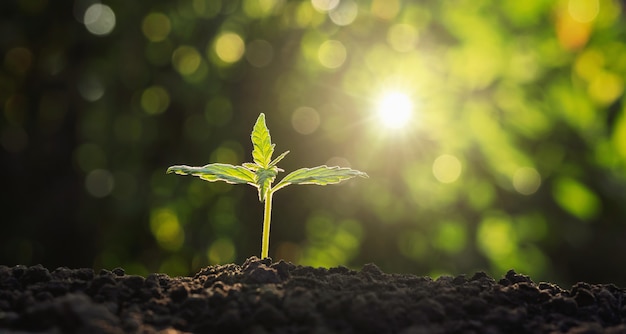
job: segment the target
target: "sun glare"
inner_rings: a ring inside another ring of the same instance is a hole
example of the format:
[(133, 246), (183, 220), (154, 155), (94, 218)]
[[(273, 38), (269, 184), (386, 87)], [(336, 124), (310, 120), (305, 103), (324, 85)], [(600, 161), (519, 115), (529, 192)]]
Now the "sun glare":
[(399, 92), (389, 92), (382, 96), (379, 101), (377, 112), (382, 123), (389, 128), (400, 128), (406, 125), (410, 119), (413, 108), (413, 103), (410, 98), (406, 94)]

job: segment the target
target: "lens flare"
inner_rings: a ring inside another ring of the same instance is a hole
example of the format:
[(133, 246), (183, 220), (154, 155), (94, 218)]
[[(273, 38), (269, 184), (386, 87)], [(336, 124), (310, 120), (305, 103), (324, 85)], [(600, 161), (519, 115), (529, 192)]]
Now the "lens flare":
[(406, 125), (411, 117), (413, 109), (413, 103), (409, 96), (401, 92), (390, 92), (383, 95), (379, 100), (377, 112), (382, 124), (390, 128), (400, 128)]

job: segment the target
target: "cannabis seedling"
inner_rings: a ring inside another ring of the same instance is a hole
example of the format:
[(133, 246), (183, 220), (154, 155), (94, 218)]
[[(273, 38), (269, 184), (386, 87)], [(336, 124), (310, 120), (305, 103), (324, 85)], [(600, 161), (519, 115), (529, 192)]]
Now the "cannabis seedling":
[(201, 167), (192, 167), (184, 165), (171, 166), (167, 169), (167, 173), (196, 176), (209, 182), (222, 181), (232, 184), (248, 184), (257, 188), (260, 201), (265, 203), (264, 208), (264, 214), (261, 258), (267, 258), (269, 251), (269, 243), (272, 197), (275, 192), (291, 184), (309, 184), (324, 185), (338, 183), (356, 176), (368, 177), (366, 173), (348, 168), (336, 167), (329, 167), (325, 165), (309, 168), (302, 168), (290, 173), (274, 186), (272, 185), (278, 173), (284, 171), (276, 166), (290, 151), (286, 151), (272, 161), (275, 144), (271, 143), (271, 137), (265, 121), (265, 115), (261, 112), (254, 126), (251, 136), (253, 147), (252, 155), (254, 163), (244, 163), (240, 166), (220, 163), (209, 164)]

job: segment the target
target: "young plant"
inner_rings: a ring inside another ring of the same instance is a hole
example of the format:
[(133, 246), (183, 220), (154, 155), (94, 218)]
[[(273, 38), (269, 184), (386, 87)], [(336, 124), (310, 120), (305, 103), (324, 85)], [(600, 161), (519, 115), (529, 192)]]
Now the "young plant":
[(288, 174), (274, 186), (272, 185), (278, 173), (284, 171), (276, 166), (289, 152), (288, 150), (272, 160), (275, 145), (271, 141), (270, 134), (265, 121), (265, 115), (261, 112), (254, 126), (251, 136), (253, 147), (253, 163), (244, 163), (240, 166), (220, 163), (209, 164), (201, 167), (192, 167), (184, 165), (171, 166), (167, 169), (167, 173), (196, 176), (208, 182), (222, 181), (232, 184), (248, 184), (257, 188), (260, 202), (264, 202), (264, 214), (261, 258), (267, 258), (269, 253), (269, 243), (272, 202), (272, 197), (275, 192), (291, 184), (311, 184), (320, 185), (335, 184), (357, 176), (368, 178), (366, 173), (348, 168), (336, 167), (329, 167), (325, 165), (309, 168), (301, 168)]

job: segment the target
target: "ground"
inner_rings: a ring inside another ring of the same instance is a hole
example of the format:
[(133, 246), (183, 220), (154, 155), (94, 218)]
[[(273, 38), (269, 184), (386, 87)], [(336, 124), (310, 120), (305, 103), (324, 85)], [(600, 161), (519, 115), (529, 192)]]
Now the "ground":
[(367, 264), (359, 272), (344, 267), (315, 268), (253, 257), (241, 265), (231, 264), (204, 268), (192, 277), (172, 277), (157, 273), (145, 277), (125, 274), (124, 269), (104, 270), (58, 268), (51, 271), (41, 266), (0, 266), (0, 333), (307, 333), (626, 333), (626, 291), (611, 284), (597, 284), (577, 283), (568, 290), (551, 283), (535, 283), (527, 276), (510, 271), (498, 281), (481, 272), (468, 276), (444, 276), (437, 279), (406, 274), (385, 274), (375, 264)]

